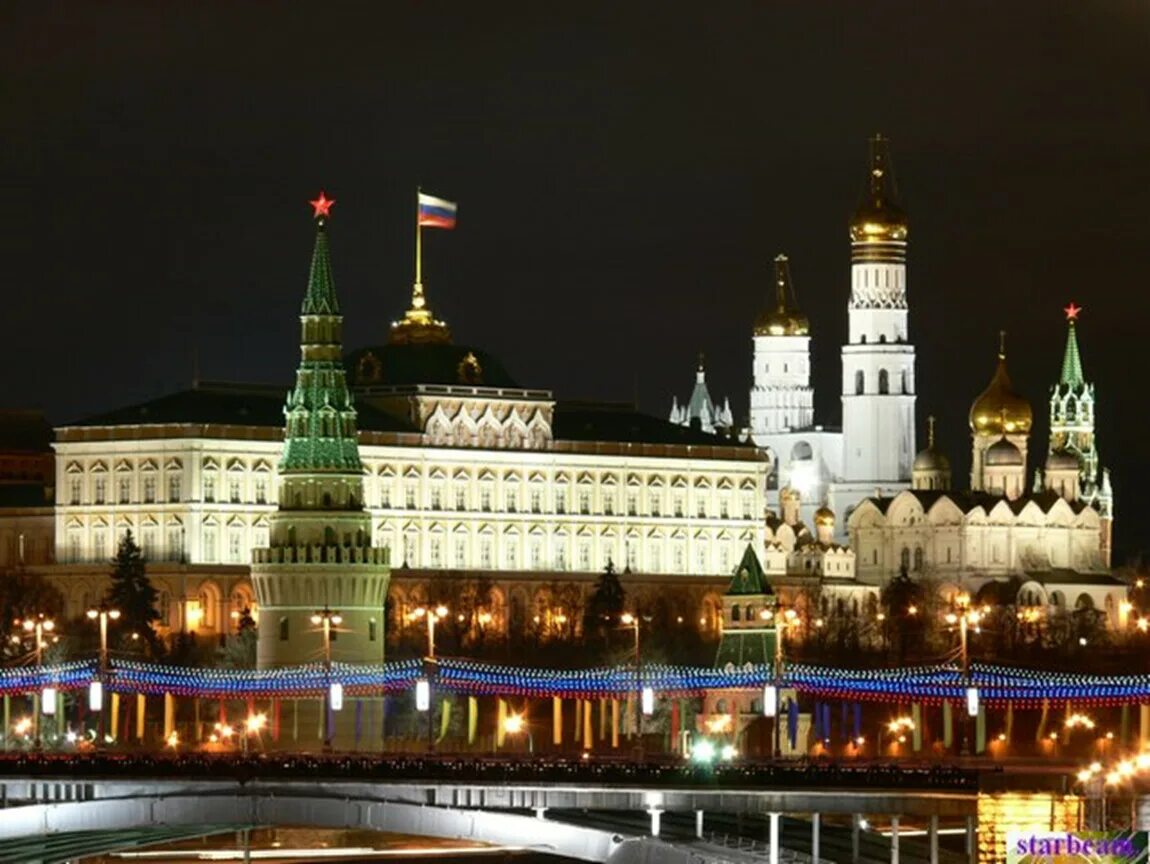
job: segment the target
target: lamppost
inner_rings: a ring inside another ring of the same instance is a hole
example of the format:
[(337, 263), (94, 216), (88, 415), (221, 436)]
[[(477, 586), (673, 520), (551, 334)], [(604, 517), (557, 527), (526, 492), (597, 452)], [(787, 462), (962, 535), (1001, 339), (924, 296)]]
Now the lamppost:
[(522, 732), (526, 732), (528, 743), (529, 755), (533, 755), (534, 750), (533, 743), (533, 736), (529, 726), (524, 719), (522, 714), (511, 714), (504, 719), (503, 728), (505, 733), (512, 735), (516, 735)]
[(242, 737), (242, 754), (247, 757), (249, 744), (248, 740), (250, 736), (255, 735), (258, 739), (261, 731), (267, 725), (267, 716), (263, 713), (249, 715), (246, 719), (244, 727), (244, 733)]
[(323, 752), (331, 752), (333, 732), (330, 714), (332, 680), (332, 651), (331, 647), (333, 627), (337, 627), (341, 624), (343, 619), (339, 612), (332, 611), (326, 606), (321, 610), (317, 610), (311, 617), (311, 623), (322, 628), (325, 678), (325, 691), (323, 700), (324, 722), (324, 729)]
[(435, 748), (434, 735), (434, 703), (432, 691), (432, 681), (435, 676), (435, 627), (437, 622), (449, 614), (448, 608), (441, 604), (433, 608), (418, 607), (408, 615), (408, 619), (412, 621), (422, 618), (426, 619), (428, 634), (428, 652), (425, 658), (425, 671), (428, 687), (428, 752), (434, 752)]
[(644, 689), (642, 683), (642, 663), (640, 630), (641, 620), (639, 615), (626, 612), (621, 615), (620, 620), (623, 626), (633, 628), (634, 638), (635, 667), (636, 711), (636, 730), (638, 742), (638, 757), (641, 762), (645, 757), (642, 720), (644, 709)]
[[(769, 694), (764, 692), (764, 713), (774, 720), (773, 748), (772, 758), (781, 757), (781, 735), (780, 696), (785, 664), (783, 639), (786, 628), (800, 625), (798, 613), (794, 608), (786, 608), (780, 604), (773, 609), (763, 609), (760, 613), (760, 618), (765, 621), (773, 619), (776, 633), (773, 670), (773, 679)], [(815, 626), (821, 626), (820, 622)]]
[[(977, 627), (982, 617), (980, 611), (971, 608), (971, 599), (968, 593), (963, 592), (955, 595), (952, 602), (954, 610), (946, 615), (945, 619), (948, 624), (957, 625), (960, 638), (960, 659), (962, 684), (966, 692), (968, 709), (965, 716), (977, 716), (977, 690), (971, 686), (968, 640), (968, 628), (972, 625)], [(968, 719), (964, 719), (961, 755), (969, 755), (969, 738)]]
[(86, 614), (89, 619), (99, 622), (100, 644), (99, 660), (97, 681), (98, 689), (89, 689), (89, 705), (90, 709), (96, 709), (98, 702), (99, 718), (97, 748), (102, 748), (105, 743), (106, 716), (103, 698), (109, 670), (108, 641), (108, 620), (116, 621), (122, 616), (118, 609), (111, 609), (105, 604), (101, 603), (99, 607), (90, 608)]
[[(55, 628), (55, 621), (40, 613), (34, 617), (16, 621), (17, 626), (21, 626), (26, 633), (34, 637), (34, 663), (38, 674), (42, 672), (42, 650), (46, 645), (43, 634), (52, 632)], [(32, 716), (33, 730), (33, 737), (36, 749), (40, 749), (42, 744), (40, 736), (40, 690), (37, 686), (33, 692), (33, 712)]]

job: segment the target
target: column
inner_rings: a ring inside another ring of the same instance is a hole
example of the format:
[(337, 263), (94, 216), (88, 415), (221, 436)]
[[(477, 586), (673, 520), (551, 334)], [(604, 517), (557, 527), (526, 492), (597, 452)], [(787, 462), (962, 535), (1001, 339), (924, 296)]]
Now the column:
[(815, 812), (811, 817), (812, 832), (811, 849), (811, 856), (814, 864), (819, 864), (820, 852), (820, 845), (821, 837), (820, 833), (821, 813)]
[(593, 733), (593, 721), (592, 712), (593, 702), (590, 700), (584, 700), (583, 723), (583, 745), (585, 750), (589, 750), (593, 749), (594, 738)]
[(780, 818), (781, 814), (776, 812), (772, 812), (768, 814), (769, 816), (769, 860), (770, 864), (779, 864), (780, 857)]
[(1146, 748), (1150, 743), (1150, 704), (1143, 704), (1139, 706), (1140, 732), (1140, 742), (1141, 748)]
[(650, 808), (648, 812), (650, 816), (651, 824), (650, 833), (652, 837), (658, 837), (660, 833), (661, 823), (661, 816), (662, 810), (658, 808)]
[(937, 814), (932, 814), (929, 821), (928, 830), (929, 864), (939, 864), (939, 853), (938, 830), (939, 818)]
[(553, 698), (553, 744), (557, 747), (561, 746), (563, 742), (562, 720), (563, 716), (562, 703), (562, 699), (557, 696)]
[(970, 864), (976, 864), (977, 860), (976, 825), (976, 817), (972, 816), (966, 816), (965, 851)]
[(891, 824), (891, 847), (890, 858), (891, 864), (899, 864), (899, 816), (893, 815), (890, 820)]
[(618, 699), (611, 699), (611, 747), (616, 750), (619, 746), (619, 731), (620, 707)]
[(923, 742), (922, 705), (918, 702), (912, 703), (912, 711), (911, 715), (913, 724), (912, 737), (912, 745), (914, 753), (918, 753), (922, 750)]
[(695, 811), (695, 816), (696, 828), (695, 833), (697, 838), (702, 839), (704, 827), (704, 812), (701, 808)]

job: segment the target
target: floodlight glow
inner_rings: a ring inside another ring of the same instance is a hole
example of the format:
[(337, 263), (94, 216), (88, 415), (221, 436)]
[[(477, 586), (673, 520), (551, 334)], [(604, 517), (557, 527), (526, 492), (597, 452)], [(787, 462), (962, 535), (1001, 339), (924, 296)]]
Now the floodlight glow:
[(57, 690), (53, 687), (45, 687), (42, 692), (42, 714), (51, 716), (55, 714), (57, 709)]
[(329, 701), (331, 710), (336, 711), (342, 710), (343, 704), (343, 688), (341, 683), (337, 682), (332, 682), (329, 689)]
[(697, 762), (709, 764), (715, 760), (715, 748), (712, 742), (706, 739), (702, 739), (695, 743), (691, 751), (692, 759)]
[(767, 717), (776, 717), (778, 712), (778, 690), (776, 686), (772, 685), (765, 685), (763, 693), (763, 714)]
[(967, 710), (968, 715), (972, 717), (977, 717), (979, 713), (979, 693), (978, 689), (974, 687), (969, 687), (966, 692)]
[(647, 716), (653, 715), (654, 707), (654, 692), (652, 687), (643, 687), (641, 695), (642, 713)]
[(103, 686), (101, 681), (92, 681), (89, 686), (89, 709), (92, 711), (101, 711), (103, 706)]
[(428, 711), (430, 707), (430, 687), (428, 679), (420, 679), (416, 681), (415, 693), (416, 697), (416, 707), (418, 711), (423, 712)]

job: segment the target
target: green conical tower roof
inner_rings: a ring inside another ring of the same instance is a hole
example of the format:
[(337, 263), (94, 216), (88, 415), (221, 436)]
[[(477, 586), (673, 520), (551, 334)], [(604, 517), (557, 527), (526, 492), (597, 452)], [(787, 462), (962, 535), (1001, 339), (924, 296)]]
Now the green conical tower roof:
[(307, 290), (301, 310), (303, 315), (339, 315), (339, 306), (334, 287), (325, 218), (319, 217), (317, 221), (317, 232), (314, 246)]
[(342, 320), (334, 288), (327, 237), (326, 224), (332, 202), (322, 194), (313, 203), (317, 229), (307, 289), (301, 311), (301, 361), (297, 370), (296, 385), (288, 396), (284, 411), (286, 422), (283, 454), (280, 464), (281, 473), (345, 473), (360, 476), (363, 470), (358, 451), (356, 415), (347, 385), (342, 358)]
[(739, 596), (748, 595), (773, 595), (773, 590), (767, 581), (762, 566), (752, 545), (748, 544), (741, 561), (736, 569), (726, 594)]
[(1073, 303), (1067, 309), (1068, 325), (1067, 338), (1061, 370), (1060, 383), (1075, 388), (1083, 385), (1085, 381), (1076, 334), (1076, 317), (1080, 307), (1075, 307)]

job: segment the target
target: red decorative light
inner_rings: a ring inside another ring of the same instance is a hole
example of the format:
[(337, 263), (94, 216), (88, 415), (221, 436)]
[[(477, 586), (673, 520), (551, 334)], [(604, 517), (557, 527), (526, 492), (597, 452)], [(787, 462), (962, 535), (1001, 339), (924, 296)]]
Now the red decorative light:
[(321, 191), (318, 198), (309, 202), (314, 209), (313, 218), (321, 218), (329, 216), (330, 209), (335, 202), (335, 199), (327, 199), (324, 192)]
[(1069, 305), (1063, 309), (1068, 321), (1076, 321), (1078, 314), (1082, 311), (1082, 307), (1077, 306), (1072, 300)]

